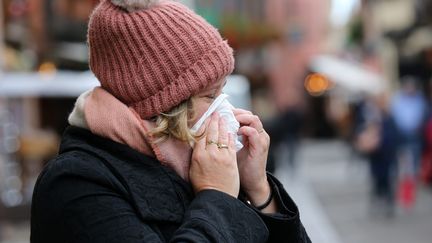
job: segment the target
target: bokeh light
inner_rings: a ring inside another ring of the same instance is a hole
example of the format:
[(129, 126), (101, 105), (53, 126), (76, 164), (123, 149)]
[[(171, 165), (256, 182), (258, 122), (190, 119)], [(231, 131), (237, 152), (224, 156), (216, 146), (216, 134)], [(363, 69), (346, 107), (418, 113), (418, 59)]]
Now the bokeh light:
[(318, 73), (314, 73), (307, 76), (305, 80), (305, 87), (309, 94), (310, 94), (314, 96), (319, 96), (323, 94), (329, 89), (331, 85), (330, 82), (327, 77), (323, 75)]

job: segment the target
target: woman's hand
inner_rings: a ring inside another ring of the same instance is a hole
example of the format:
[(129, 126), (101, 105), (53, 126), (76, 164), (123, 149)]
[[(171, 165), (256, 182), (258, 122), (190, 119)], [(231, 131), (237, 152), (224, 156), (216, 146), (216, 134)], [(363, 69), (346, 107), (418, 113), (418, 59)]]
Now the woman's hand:
[(212, 189), (224, 192), (234, 197), (238, 197), (240, 185), (239, 174), (237, 163), (236, 154), (233, 137), (228, 134), (225, 123), (216, 112), (206, 121), (204, 135), (199, 141), (198, 140), (195, 144), (192, 155), (192, 159), (189, 174), (192, 185), (196, 193), (208, 189)]
[(244, 191), (253, 205), (259, 205), (266, 201), (270, 194), (270, 187), (267, 180), (266, 169), (266, 165), (270, 141), (270, 136), (263, 130), (263, 125), (258, 116), (254, 115), (249, 111), (241, 109), (234, 109), (233, 111), (236, 118), (241, 125), (239, 131), (239, 135), (243, 135), (243, 140), (244, 148), (238, 152), (238, 165), (239, 169), (241, 186)]

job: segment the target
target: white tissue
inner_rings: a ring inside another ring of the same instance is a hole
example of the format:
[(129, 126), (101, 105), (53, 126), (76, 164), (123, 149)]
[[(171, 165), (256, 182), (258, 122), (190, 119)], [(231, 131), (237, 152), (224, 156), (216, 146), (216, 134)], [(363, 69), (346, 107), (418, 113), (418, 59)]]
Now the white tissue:
[(195, 134), (201, 127), (204, 123), (206, 119), (212, 115), (216, 111), (219, 113), (220, 117), (224, 119), (227, 127), (228, 133), (234, 134), (236, 152), (242, 149), (243, 145), (240, 140), (240, 138), (237, 134), (240, 127), (239, 123), (236, 119), (233, 112), (234, 107), (231, 105), (227, 99), (229, 95), (225, 94), (220, 94), (214, 101), (203, 115), (194, 125), (191, 129), (191, 132)]

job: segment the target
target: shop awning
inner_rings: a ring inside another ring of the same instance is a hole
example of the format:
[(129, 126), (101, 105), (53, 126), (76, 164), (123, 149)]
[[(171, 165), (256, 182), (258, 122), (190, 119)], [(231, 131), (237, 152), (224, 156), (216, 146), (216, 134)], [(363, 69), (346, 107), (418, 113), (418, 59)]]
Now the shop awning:
[(377, 94), (384, 91), (387, 83), (383, 76), (367, 69), (361, 66), (361, 64), (356, 64), (335, 56), (327, 55), (320, 55), (312, 59), (310, 66), (311, 71), (319, 73), (326, 76), (338, 89), (343, 89), (351, 93), (358, 94), (362, 93), (371, 94)]

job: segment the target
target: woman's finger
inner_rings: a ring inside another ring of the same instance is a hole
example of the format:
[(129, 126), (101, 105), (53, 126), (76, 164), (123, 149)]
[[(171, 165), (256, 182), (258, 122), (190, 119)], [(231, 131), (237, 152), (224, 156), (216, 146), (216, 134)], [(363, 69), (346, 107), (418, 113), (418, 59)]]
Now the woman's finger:
[(208, 128), (210, 120), (211, 120), (211, 117), (208, 117), (201, 126), (196, 132), (195, 135), (197, 136), (201, 136), (205, 134), (207, 128)]
[(229, 135), (227, 129), (226, 123), (224, 119), (222, 118), (220, 118), (219, 121), (219, 137), (218, 141), (220, 149), (222, 147), (220, 146), (225, 147), (229, 145)]
[(194, 148), (194, 150), (201, 150), (199, 149), (204, 150), (206, 147), (206, 136), (201, 137), (199, 140), (196, 141)]
[(213, 148), (217, 148), (217, 145), (219, 137), (219, 114), (216, 112), (215, 112), (211, 115), (211, 119), (207, 128), (206, 135), (206, 141), (207, 145), (206, 148), (209, 149)]
[(269, 142), (269, 138), (267, 134), (263, 137), (256, 129), (248, 126), (242, 126), (244, 127), (240, 127), (238, 134), (246, 137), (248, 142), (250, 146), (255, 147), (255, 146), (259, 146), (259, 144), (267, 145)]
[(229, 142), (228, 143), (229, 149), (230, 149), (234, 152), (236, 152), (235, 147), (235, 143), (234, 134), (230, 133), (228, 135)]
[(235, 115), (246, 114), (252, 115), (254, 114), (250, 111), (238, 108), (234, 108), (233, 111), (234, 115), (237, 116)]
[(241, 126), (238, 132), (238, 135), (243, 135), (249, 138), (249, 140), (254, 137), (259, 137), (259, 132), (254, 128), (247, 126), (243, 126), (242, 128)]
[(236, 118), (240, 124), (252, 127), (256, 129), (257, 131), (261, 133), (263, 130), (263, 125), (261, 121), (258, 116), (254, 115), (244, 114), (240, 114), (236, 116)]
[(201, 126), (196, 134), (199, 136), (199, 140), (197, 140), (194, 146), (194, 149), (202, 149), (204, 150), (206, 146), (206, 138), (205, 133), (208, 126), (209, 126), (210, 118), (207, 118), (202, 126)]

